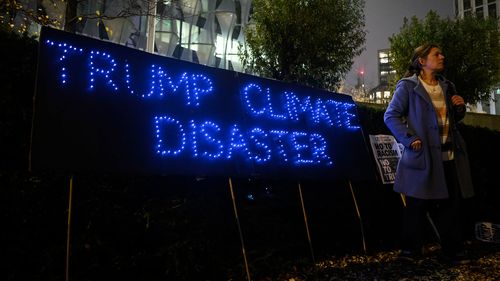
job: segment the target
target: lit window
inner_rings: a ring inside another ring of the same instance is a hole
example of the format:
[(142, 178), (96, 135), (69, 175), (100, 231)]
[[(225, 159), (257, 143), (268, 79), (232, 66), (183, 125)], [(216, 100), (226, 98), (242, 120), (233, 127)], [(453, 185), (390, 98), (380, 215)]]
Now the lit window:
[(224, 41), (225, 43), (224, 37), (218, 34), (217, 33), (216, 42), (216, 54), (224, 54)]

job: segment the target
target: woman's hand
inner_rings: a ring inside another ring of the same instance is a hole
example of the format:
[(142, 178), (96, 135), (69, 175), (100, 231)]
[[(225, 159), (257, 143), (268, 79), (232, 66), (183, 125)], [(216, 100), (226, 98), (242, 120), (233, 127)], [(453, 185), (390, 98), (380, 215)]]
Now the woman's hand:
[(463, 98), (461, 96), (457, 95), (453, 95), (451, 98), (451, 101), (453, 108), (454, 106), (458, 113), (464, 111), (465, 107), (465, 103)]
[(461, 96), (457, 95), (453, 95), (451, 98), (452, 105), (455, 106), (461, 106), (465, 105), (464, 99)]
[(418, 139), (414, 141), (410, 144), (411, 149), (415, 151), (419, 151), (422, 147), (422, 141), (419, 139)]

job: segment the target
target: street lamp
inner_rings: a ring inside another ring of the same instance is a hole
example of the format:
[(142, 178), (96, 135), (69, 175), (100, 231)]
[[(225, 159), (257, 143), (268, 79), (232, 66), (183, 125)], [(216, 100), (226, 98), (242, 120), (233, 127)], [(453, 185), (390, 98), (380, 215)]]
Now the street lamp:
[(364, 70), (362, 69), (361, 68), (358, 72), (358, 85), (359, 89), (362, 94), (363, 99), (366, 99), (365, 83), (364, 74)]

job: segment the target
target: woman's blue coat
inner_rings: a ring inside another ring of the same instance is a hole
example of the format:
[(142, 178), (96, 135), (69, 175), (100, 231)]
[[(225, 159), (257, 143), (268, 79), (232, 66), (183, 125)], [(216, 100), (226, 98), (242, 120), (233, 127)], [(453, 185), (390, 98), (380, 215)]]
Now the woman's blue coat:
[[(412, 197), (424, 199), (439, 199), (448, 198), (448, 194), (442, 161), (441, 140), (438, 126), (437, 115), (431, 100), (424, 87), (420, 82), (416, 75), (401, 79), (397, 84), (393, 97), (384, 115), (384, 121), (395, 137), (405, 148), (397, 168), (394, 186), (395, 191)], [(455, 88), (450, 82), (442, 77), (437, 78), (446, 96), (447, 111), (450, 121), (450, 130), (454, 152), (454, 156), (461, 192), (464, 199), (473, 196), (473, 190), (468, 159), (465, 143), (455, 124), (465, 116), (465, 107), (458, 112), (457, 108), (451, 106), (451, 97), (454, 93), (449, 93), (449, 87)], [(410, 147), (410, 143), (419, 138), (422, 142), (422, 149), (414, 152)]]

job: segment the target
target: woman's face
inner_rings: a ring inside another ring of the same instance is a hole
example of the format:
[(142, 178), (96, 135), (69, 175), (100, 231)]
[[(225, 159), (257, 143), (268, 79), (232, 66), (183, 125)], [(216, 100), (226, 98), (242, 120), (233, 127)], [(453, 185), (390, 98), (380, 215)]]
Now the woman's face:
[(420, 63), (421, 63), (423, 69), (426, 69), (433, 72), (438, 71), (440, 71), (444, 69), (444, 56), (439, 48), (433, 47), (425, 59), (420, 59)]

